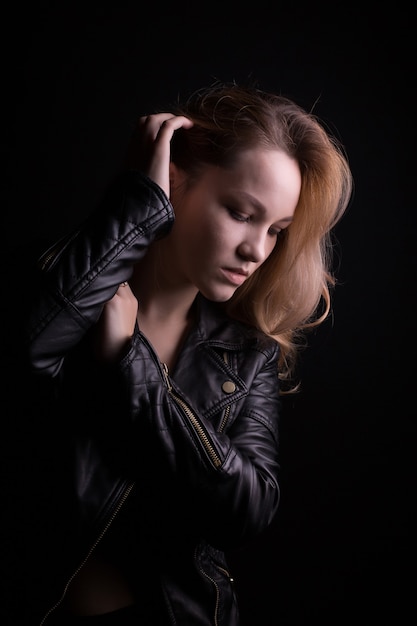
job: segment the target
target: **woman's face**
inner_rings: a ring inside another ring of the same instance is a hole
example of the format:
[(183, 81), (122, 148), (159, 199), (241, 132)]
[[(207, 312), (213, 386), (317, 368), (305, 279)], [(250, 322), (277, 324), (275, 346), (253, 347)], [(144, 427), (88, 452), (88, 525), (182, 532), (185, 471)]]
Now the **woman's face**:
[(238, 161), (231, 168), (225, 169), (210, 165), (190, 188), (183, 185), (185, 174), (171, 165), (171, 199), (176, 217), (174, 225), (168, 239), (170, 252), (169, 269), (176, 272), (176, 278), (193, 285), (208, 299), (220, 302), (229, 300), (235, 291), (270, 255), (275, 245), (278, 233), (291, 222), (299, 197), (301, 186), (301, 175), (297, 162), (279, 150), (252, 149), (242, 153)]

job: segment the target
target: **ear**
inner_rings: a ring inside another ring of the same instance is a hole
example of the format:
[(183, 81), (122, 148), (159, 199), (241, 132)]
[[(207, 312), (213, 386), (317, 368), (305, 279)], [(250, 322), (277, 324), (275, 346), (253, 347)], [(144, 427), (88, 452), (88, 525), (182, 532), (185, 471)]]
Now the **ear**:
[(169, 167), (169, 175), (170, 189), (171, 193), (179, 188), (183, 183), (185, 179), (185, 172), (179, 168), (172, 162), (170, 162)]

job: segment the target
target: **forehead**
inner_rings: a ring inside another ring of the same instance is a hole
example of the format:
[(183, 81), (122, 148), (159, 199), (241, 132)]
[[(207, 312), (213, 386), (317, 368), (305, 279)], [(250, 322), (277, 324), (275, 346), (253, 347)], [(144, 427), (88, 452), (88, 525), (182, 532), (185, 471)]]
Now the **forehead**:
[(223, 193), (233, 195), (245, 202), (249, 202), (258, 208), (270, 211), (287, 212), (288, 215), (292, 215), (298, 202), (301, 188), (301, 172), (297, 161), (280, 150), (267, 150), (263, 148), (256, 148), (242, 152), (229, 168), (213, 168), (211, 183), (217, 184)]

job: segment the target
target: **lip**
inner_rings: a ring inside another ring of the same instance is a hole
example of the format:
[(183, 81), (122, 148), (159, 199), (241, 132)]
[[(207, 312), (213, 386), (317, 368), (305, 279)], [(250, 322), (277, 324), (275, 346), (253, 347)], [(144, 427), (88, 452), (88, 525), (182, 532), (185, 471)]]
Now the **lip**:
[(245, 271), (239, 268), (221, 268), (221, 271), (227, 280), (227, 281), (236, 286), (240, 286), (246, 280), (248, 276), (248, 272)]

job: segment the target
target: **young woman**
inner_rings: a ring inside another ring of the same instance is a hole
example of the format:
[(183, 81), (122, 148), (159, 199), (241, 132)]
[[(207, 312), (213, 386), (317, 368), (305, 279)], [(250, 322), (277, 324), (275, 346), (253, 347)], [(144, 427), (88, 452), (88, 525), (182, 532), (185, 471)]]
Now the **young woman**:
[(149, 626), (235, 626), (240, 624), (236, 596), (224, 553), (266, 530), (277, 511), (279, 500), (278, 425), (281, 393), (291, 390), (300, 334), (324, 320), (330, 308), (330, 289), (335, 282), (331, 268), (330, 232), (345, 210), (351, 194), (351, 174), (342, 148), (314, 116), (287, 99), (252, 88), (218, 83), (193, 94), (185, 103), (139, 119), (128, 153), (127, 166), (109, 190), (103, 202), (76, 231), (46, 251), (40, 258), (31, 298), (27, 303), (25, 355), (31, 378), (42, 411), (32, 405), (34, 462), (25, 487), (37, 504), (24, 510), (29, 522), (21, 537), (26, 557), (19, 564), (18, 609), (26, 618), (25, 624), (145, 624)]

